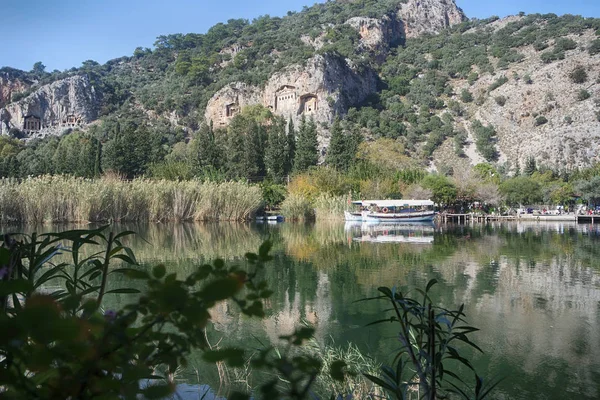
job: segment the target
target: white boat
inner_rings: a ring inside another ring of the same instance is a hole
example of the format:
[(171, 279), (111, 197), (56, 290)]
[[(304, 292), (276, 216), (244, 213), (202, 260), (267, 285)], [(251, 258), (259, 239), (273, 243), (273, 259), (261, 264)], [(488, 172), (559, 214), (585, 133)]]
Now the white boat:
[(360, 211), (346, 211), (345, 214), (346, 221), (388, 222), (396, 223), (401, 222), (429, 222), (433, 220), (436, 214), (433, 209), (434, 203), (430, 200), (365, 200), (361, 201), (355, 201), (351, 203), (360, 207)]

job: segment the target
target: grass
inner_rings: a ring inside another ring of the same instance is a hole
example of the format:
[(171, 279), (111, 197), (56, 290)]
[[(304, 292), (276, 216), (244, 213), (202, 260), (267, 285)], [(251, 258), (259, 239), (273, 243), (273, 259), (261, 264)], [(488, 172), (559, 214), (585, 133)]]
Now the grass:
[(263, 204), (260, 187), (238, 182), (225, 182), (221, 183), (194, 181), (178, 181), (136, 179), (132, 181), (124, 181), (116, 177), (110, 176), (94, 180), (62, 176), (42, 176), (19, 181), (8, 179), (0, 179), (0, 223), (88, 222), (152, 222), (175, 221), (238, 221), (250, 219)]

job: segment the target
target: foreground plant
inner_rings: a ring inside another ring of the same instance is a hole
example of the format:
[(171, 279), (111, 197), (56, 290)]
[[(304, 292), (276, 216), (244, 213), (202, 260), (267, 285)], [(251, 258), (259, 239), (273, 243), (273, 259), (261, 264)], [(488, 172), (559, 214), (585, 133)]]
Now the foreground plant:
[[(254, 317), (264, 317), (262, 301), (271, 295), (265, 281), (257, 281), (257, 273), (270, 258), (270, 243), (264, 243), (256, 254), (246, 254), (247, 271), (237, 266), (228, 266), (221, 259), (201, 266), (186, 279), (179, 279), (160, 265), (149, 271), (133, 267), (136, 263), (134, 255), (120, 240), (132, 232), (106, 236), (103, 229), (81, 230), (30, 236), (5, 236), (0, 252), (0, 300), (3, 310), (0, 316), (0, 396), (9, 399), (97, 398), (110, 399), (164, 398), (175, 392), (173, 377), (177, 368), (187, 364), (187, 357), (193, 348), (205, 349), (203, 358), (210, 362), (224, 361), (233, 366), (242, 365), (246, 358), (243, 350), (232, 348), (210, 351), (203, 330), (211, 319), (210, 310), (218, 301), (229, 300), (236, 304), (242, 313)], [(287, 378), (289, 385), (280, 386), (275, 381), (263, 388), (265, 398), (304, 398), (320, 368), (317, 362), (307, 357), (285, 356), (271, 357), (272, 351), (267, 349), (252, 364), (265, 369), (271, 369)], [(113, 274), (123, 274), (142, 283), (145, 293), (136, 301), (120, 310), (100, 312), (103, 297), (112, 293), (138, 293), (130, 288), (107, 290), (108, 277)], [(285, 339), (294, 347), (312, 335), (312, 331), (304, 329)], [(101, 250), (84, 257), (81, 249), (97, 245)], [(126, 268), (114, 269), (110, 263), (118, 259), (131, 265)], [(56, 262), (61, 254), (71, 254), (70, 262)], [(58, 285), (64, 288), (49, 292), (43, 289)], [(233, 398), (248, 398), (246, 394), (236, 393)]]
[[(369, 300), (386, 300), (391, 306), (392, 316), (372, 323), (371, 325), (393, 322), (399, 327), (398, 337), (401, 347), (395, 358), (392, 366), (384, 366), (381, 370), (381, 377), (365, 374), (367, 378), (384, 389), (389, 397), (397, 399), (409, 399), (416, 393), (419, 399), (432, 400), (446, 398), (451, 394), (455, 394), (466, 399), (480, 400), (486, 398), (500, 381), (484, 384), (484, 379), (476, 373), (470, 361), (460, 354), (459, 346), (464, 345), (470, 346), (481, 352), (480, 348), (469, 339), (469, 334), (479, 330), (465, 323), (464, 304), (457, 310), (449, 310), (435, 305), (429, 295), (430, 289), (438, 282), (434, 279), (429, 282), (424, 291), (417, 289), (423, 298), (421, 302), (406, 296), (395, 288), (382, 287), (377, 290), (383, 295)], [(475, 373), (475, 387), (471, 388), (455, 373), (458, 362)]]

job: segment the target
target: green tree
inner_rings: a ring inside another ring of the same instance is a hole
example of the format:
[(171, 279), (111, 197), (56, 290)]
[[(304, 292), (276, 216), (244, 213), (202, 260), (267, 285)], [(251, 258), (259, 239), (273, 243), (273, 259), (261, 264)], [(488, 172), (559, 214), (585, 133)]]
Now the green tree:
[(146, 172), (149, 165), (154, 162), (159, 161), (162, 157), (156, 152), (156, 148), (161, 146), (154, 135), (151, 135), (147, 128), (143, 126), (137, 127), (131, 124), (119, 129), (117, 134), (105, 143), (103, 147), (102, 160), (102, 167), (103, 171), (107, 171), (111, 170), (124, 175), (129, 178), (142, 175)]
[(215, 133), (211, 123), (210, 125), (202, 124), (198, 132), (190, 143), (191, 149), (192, 164), (195, 172), (199, 173), (208, 169), (219, 170), (223, 167), (223, 152), (215, 137)]
[(296, 149), (296, 139), (297, 133), (292, 119), (290, 118), (287, 129), (286, 153), (285, 156), (285, 174), (288, 175), (292, 172), (294, 164), (295, 155)]
[(500, 190), (509, 205), (525, 205), (534, 204), (542, 201), (543, 197), (541, 186), (537, 181), (528, 176), (518, 176), (504, 181), (500, 186)]
[(429, 175), (425, 177), (421, 183), (423, 187), (432, 191), (432, 200), (440, 206), (447, 206), (453, 204), (456, 200), (458, 191), (455, 185), (445, 176), (435, 174), (437, 175)]
[(525, 167), (523, 171), (525, 175), (530, 176), (534, 174), (537, 170), (537, 167), (535, 159), (533, 156), (530, 156), (526, 161)]
[(300, 124), (296, 150), (294, 160), (294, 166), (293, 168), (295, 172), (301, 172), (306, 171), (309, 167), (318, 165), (318, 151), (317, 128), (312, 118), (308, 120), (303, 116)]
[(31, 72), (39, 76), (42, 76), (45, 72), (45, 70), (46, 66), (40, 61), (39, 61), (35, 63), (34, 64)]
[(281, 119), (277, 119), (273, 125), (268, 131), (267, 145), (265, 151), (265, 165), (268, 177), (274, 182), (278, 184), (283, 182), (286, 175), (287, 149), (287, 141), (288, 139), (285, 130), (285, 120)]
[(590, 179), (576, 182), (576, 191), (580, 194), (582, 198), (588, 202), (588, 204), (599, 205), (600, 203), (600, 176), (595, 176)]
[(340, 170), (347, 170), (349, 167), (355, 155), (352, 152), (350, 138), (345, 136), (339, 119), (337, 116), (331, 128), (331, 137), (329, 146), (326, 157), (326, 163), (333, 168)]

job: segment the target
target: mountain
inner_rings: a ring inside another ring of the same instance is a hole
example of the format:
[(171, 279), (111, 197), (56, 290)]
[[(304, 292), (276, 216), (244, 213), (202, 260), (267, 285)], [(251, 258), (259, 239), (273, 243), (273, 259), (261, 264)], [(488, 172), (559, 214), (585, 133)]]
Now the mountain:
[(0, 128), (4, 135), (33, 138), (90, 128), (103, 143), (114, 139), (116, 121), (130, 121), (149, 130), (170, 126), (161, 140), (163, 150), (168, 153), (207, 122), (217, 130), (227, 129), (231, 120), (247, 106), (259, 106), (298, 125), (303, 117), (311, 117), (318, 123), (320, 152), (325, 153), (329, 140), (329, 128), (335, 117), (340, 115), (346, 132), (360, 132), (368, 140), (391, 138), (404, 146), (405, 153), (421, 164), (442, 172), (485, 161), (493, 162), (510, 173), (533, 157), (539, 164), (558, 170), (571, 170), (600, 162), (600, 20), (567, 15), (560, 17), (553, 14), (518, 15), (502, 19), (469, 20), (453, 0), (337, 0), (315, 5), (281, 18), (264, 16), (253, 21), (235, 20), (213, 26), (206, 34), (177, 34), (159, 37), (153, 49), (138, 48), (132, 56), (112, 60), (103, 65), (88, 60), (79, 68), (51, 75), (41, 70), (26, 72), (6, 68), (0, 69)]

